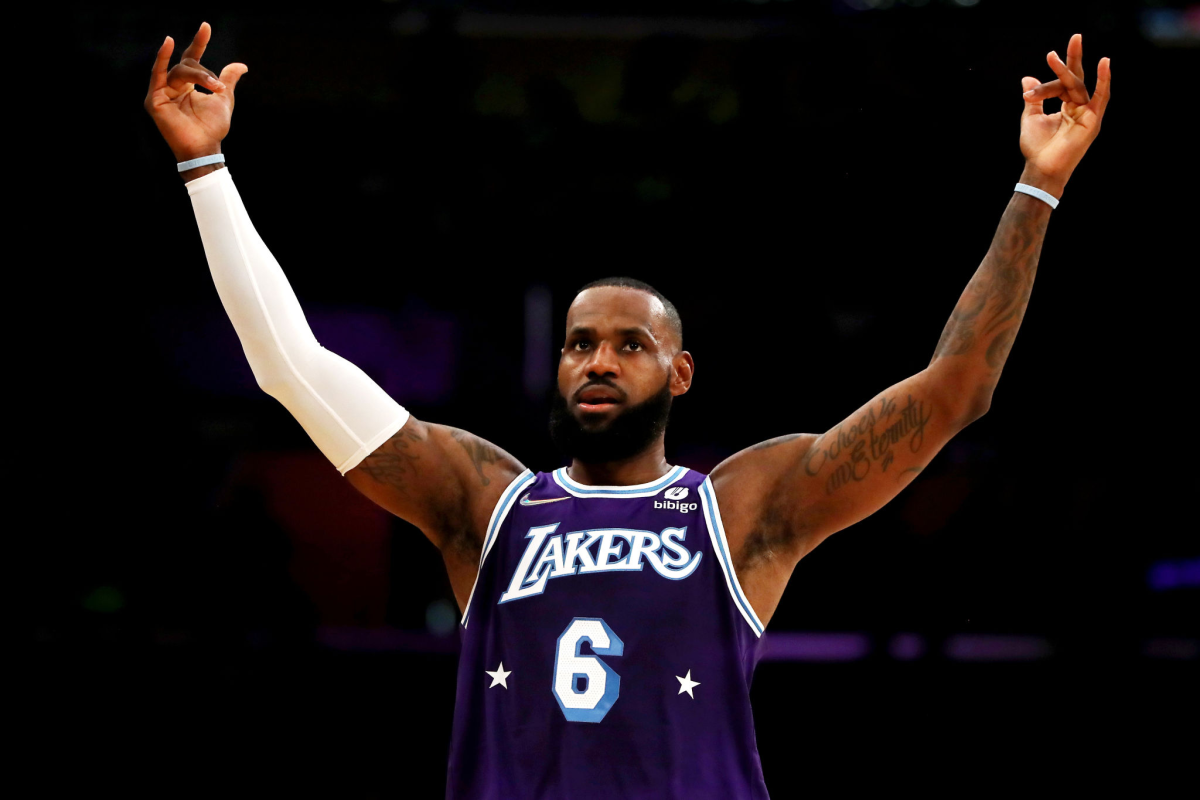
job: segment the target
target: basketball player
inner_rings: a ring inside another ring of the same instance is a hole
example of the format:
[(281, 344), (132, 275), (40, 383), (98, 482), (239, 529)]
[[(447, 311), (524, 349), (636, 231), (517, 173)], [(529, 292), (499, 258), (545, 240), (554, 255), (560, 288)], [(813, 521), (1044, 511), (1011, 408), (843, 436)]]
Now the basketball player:
[[(748, 692), (763, 633), (798, 562), (828, 536), (872, 514), (899, 493), (956, 433), (986, 412), (1028, 303), (1048, 220), (1070, 176), (1097, 134), (1109, 97), (1110, 59), (1100, 60), (1095, 96), (1084, 88), (1081, 35), (1071, 37), (1065, 63), (1052, 51), (1046, 59), (1058, 78), (1045, 84), (1026, 76), (1020, 142), (1026, 165), (987, 254), (954, 309), (927, 368), (883, 391), (826, 433), (781, 436), (738, 452), (706, 476), (665, 461), (664, 433), (673, 399), (689, 391), (696, 371), (675, 306), (653, 287), (629, 278), (603, 279), (581, 289), (568, 310), (549, 431), (572, 463), (551, 473), (531, 471), (509, 453), (463, 430), (414, 418), (356, 367), (317, 344), (281, 268), (256, 233), (229, 173), (218, 160), (245, 64), (230, 64), (218, 75), (199, 64), (211, 34), (205, 22), (177, 65), (167, 70), (174, 43), (167, 37), (156, 57), (145, 105), (176, 157), (189, 193), (214, 282), (260, 386), (286, 406), (339, 471), (368, 498), (418, 527), (440, 551), (462, 613), (462, 645), (447, 791), (450, 798), (766, 798)], [(1045, 98), (1061, 98), (1061, 112), (1045, 114)]]

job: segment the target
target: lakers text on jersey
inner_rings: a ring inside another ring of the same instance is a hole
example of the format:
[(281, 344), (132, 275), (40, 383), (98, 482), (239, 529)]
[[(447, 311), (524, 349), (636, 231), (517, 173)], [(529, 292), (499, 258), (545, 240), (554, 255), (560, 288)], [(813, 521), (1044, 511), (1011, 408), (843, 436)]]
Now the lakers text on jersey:
[(633, 486), (586, 486), (573, 481), (564, 468), (551, 473), (522, 473), (506, 488), (488, 523), (479, 573), (462, 619), (462, 646), (447, 787), (448, 798), (766, 798), (767, 794), (755, 742), (749, 690), (763, 628), (736, 580), (711, 482), (702, 474), (677, 466), (655, 482)]

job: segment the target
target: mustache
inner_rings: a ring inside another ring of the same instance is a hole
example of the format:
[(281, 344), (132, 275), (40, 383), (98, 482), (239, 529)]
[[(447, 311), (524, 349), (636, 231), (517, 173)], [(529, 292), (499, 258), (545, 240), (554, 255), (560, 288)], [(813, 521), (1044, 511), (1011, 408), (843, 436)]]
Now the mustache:
[(602, 386), (613, 390), (618, 394), (618, 398), (621, 402), (625, 402), (628, 398), (626, 392), (609, 379), (601, 377), (590, 380), (576, 391), (571, 397), (574, 402), (578, 403), (583, 392), (590, 388)]
[[(569, 398), (560, 391), (556, 384), (551, 387), (549, 431), (553, 443), (563, 454), (587, 463), (604, 463), (626, 459), (646, 450), (664, 433), (668, 425), (672, 399), (669, 381), (665, 381), (660, 391), (637, 404), (622, 406), (619, 412), (607, 416), (602, 420), (588, 420), (588, 425), (576, 417)], [(583, 389), (602, 387), (625, 396), (611, 380), (594, 376)]]

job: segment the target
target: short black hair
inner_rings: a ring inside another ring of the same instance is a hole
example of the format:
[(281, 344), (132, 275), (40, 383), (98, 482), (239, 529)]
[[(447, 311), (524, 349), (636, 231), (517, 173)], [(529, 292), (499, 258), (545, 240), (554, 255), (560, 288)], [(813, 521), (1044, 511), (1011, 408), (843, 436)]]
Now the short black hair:
[(618, 276), (599, 279), (591, 282), (582, 287), (577, 291), (576, 296), (589, 289), (600, 287), (617, 287), (630, 288), (650, 294), (660, 300), (665, 309), (668, 322), (672, 330), (676, 335), (682, 349), (683, 334), (682, 321), (676, 306), (663, 294), (648, 283), (631, 277)]

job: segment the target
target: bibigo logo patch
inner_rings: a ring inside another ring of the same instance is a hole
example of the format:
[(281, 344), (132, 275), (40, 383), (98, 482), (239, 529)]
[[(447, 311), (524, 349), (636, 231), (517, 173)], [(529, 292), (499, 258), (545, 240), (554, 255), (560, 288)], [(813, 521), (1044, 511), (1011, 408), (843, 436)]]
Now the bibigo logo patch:
[(656, 500), (654, 503), (654, 509), (664, 509), (677, 510), (683, 513), (694, 511), (698, 508), (698, 504), (694, 502), (690, 503), (680, 502), (688, 496), (689, 491), (687, 487), (673, 487), (668, 489), (664, 493), (664, 500)]

